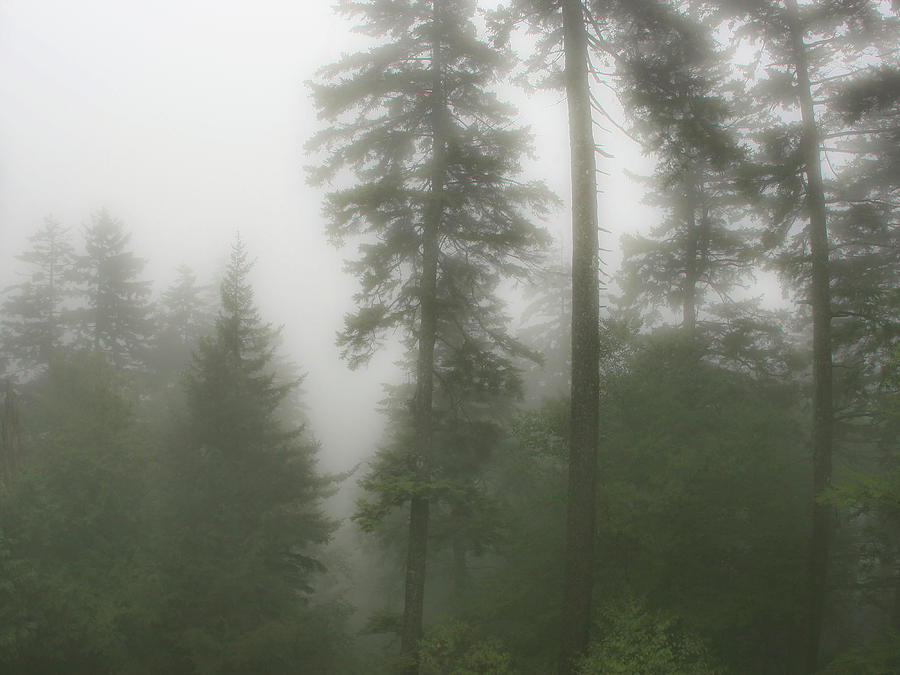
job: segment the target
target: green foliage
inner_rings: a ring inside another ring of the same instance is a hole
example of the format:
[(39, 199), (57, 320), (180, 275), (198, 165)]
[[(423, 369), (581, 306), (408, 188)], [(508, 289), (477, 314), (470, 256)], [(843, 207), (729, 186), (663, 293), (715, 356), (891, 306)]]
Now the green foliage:
[(141, 582), (140, 549), (146, 534), (143, 512), (147, 491), (146, 477), (151, 458), (140, 437), (117, 374), (99, 356), (52, 362), (47, 377), (39, 382), (37, 403), (27, 412), (21, 476), (0, 505), (0, 565), (4, 573), (0, 604), (0, 670), (7, 672), (123, 672), (130, 660), (127, 645), (141, 637), (136, 627), (149, 608), (137, 603)]
[(676, 618), (659, 612), (652, 612), (636, 600), (627, 600), (605, 610), (596, 631), (603, 636), (600, 640), (592, 643), (586, 656), (579, 664), (577, 671), (583, 675), (630, 675), (638, 672), (644, 675), (710, 675), (723, 674), (727, 672), (722, 666), (717, 664), (709, 649), (698, 636), (686, 631)]
[(400, 634), (402, 625), (402, 615), (396, 612), (385, 609), (381, 609), (368, 616), (361, 632), (364, 634)]
[[(310, 174), (312, 181), (323, 185), (345, 170), (352, 171), (358, 184), (328, 193), (325, 204), (331, 238), (341, 244), (349, 237), (364, 237), (356, 258), (347, 267), (361, 281), (357, 312), (347, 317), (340, 343), (353, 366), (370, 357), (384, 332), (399, 327), (415, 336), (422, 284), (424, 224), (437, 213), (439, 240), (437, 296), (440, 320), (438, 344), (445, 338), (458, 349), (465, 343), (500, 354), (512, 345), (492, 295), (502, 276), (524, 276), (548, 238), (526, 218), (530, 210), (542, 215), (554, 200), (542, 183), (516, 181), (521, 157), (530, 150), (527, 132), (512, 126), (512, 110), (489, 90), (502, 66), (502, 56), (480, 40), (472, 20), (474, 2), (444, 3), (436, 15), (430, 2), (421, 0), (394, 5), (376, 0), (341, 5), (370, 34), (383, 37), (385, 41), (367, 52), (349, 55), (321, 72), (322, 81), (310, 84), (320, 115), (331, 123), (310, 141), (309, 148), (325, 154), (322, 164)], [(443, 187), (439, 200), (430, 193), (434, 179)]]
[(272, 363), (275, 333), (259, 317), (247, 277), (250, 267), (243, 244), (236, 242), (221, 289), (222, 304), (213, 337), (201, 341), (186, 379), (186, 417), (166, 459), (160, 542), (164, 571), (162, 609), (170, 660), (200, 672), (291, 672), (298, 662), (325, 671), (335, 667), (342, 630), (343, 608), (331, 603), (316, 607), (313, 594), (316, 575), (324, 570), (318, 555), (335, 527), (320, 509), (329, 482), (315, 471), (316, 445), (298, 428), (285, 428), (278, 411), (296, 382), (277, 382)]
[[(794, 406), (797, 391), (790, 385), (729, 370), (709, 360), (703, 344), (667, 330), (642, 338), (612, 327), (604, 333), (607, 353), (601, 414), (602, 445), (597, 511), (596, 605), (604, 618), (626, 611), (615, 603), (624, 595), (642, 598), (641, 610), (650, 626), (677, 616), (677, 633), (701, 641), (705, 650), (702, 662), (745, 672), (764, 672), (785, 663), (799, 633), (805, 565), (806, 506), (803, 410)], [(555, 667), (563, 531), (569, 403), (563, 398), (522, 416), (516, 424), (516, 443), (492, 462), (486, 475), (491, 493), (499, 497), (504, 528), (494, 572), (478, 576), (462, 604), (461, 615), (484, 635), (497, 635), (509, 646), (518, 672), (543, 673)], [(646, 635), (641, 648), (650, 649), (653, 643)]]
[(521, 414), (514, 423), (512, 440), (490, 459), (483, 478), (499, 505), (500, 537), (493, 547), (486, 573), (474, 574), (467, 594), (454, 598), (461, 618), (476, 629), (478, 635), (495, 636), (508, 648), (514, 660), (515, 671), (522, 673), (548, 673), (556, 666), (562, 571), (561, 556), (564, 546), (565, 495), (569, 407), (567, 399), (553, 399), (538, 410)]
[(72, 312), (79, 327), (79, 343), (81, 347), (105, 353), (117, 367), (136, 367), (144, 361), (150, 338), (150, 283), (139, 279), (145, 263), (127, 248), (130, 238), (121, 221), (115, 218), (104, 209), (93, 214), (90, 224), (85, 231), (85, 253), (77, 258), (74, 272), (82, 304)]
[(65, 325), (64, 302), (71, 293), (71, 274), (75, 255), (66, 231), (54, 218), (48, 216), (39, 230), (28, 239), (32, 247), (17, 257), (29, 266), (27, 280), (5, 290), (7, 297), (3, 304), (2, 341), (4, 356), (12, 359), (21, 379), (37, 368), (46, 368), (54, 354), (63, 346)]
[(900, 638), (895, 634), (891, 634), (888, 639), (861, 647), (847, 650), (834, 659), (823, 672), (827, 675), (889, 675), (900, 671)]
[(426, 637), (421, 641), (419, 656), (419, 672), (423, 675), (511, 675), (517, 671), (513, 667), (512, 658), (499, 641), (491, 638), (486, 639), (480, 636), (470, 625), (458, 620), (450, 620), (428, 629)]
[(196, 276), (190, 268), (183, 265), (178, 267), (176, 280), (162, 294), (155, 320), (156, 324), (153, 349), (151, 356), (154, 369), (159, 376), (171, 381), (173, 375), (182, 371), (190, 362), (192, 350), (196, 348), (200, 338), (211, 330), (215, 314), (205, 295), (206, 289), (197, 284)]
[(624, 586), (648, 600), (652, 608), (674, 610), (737, 668), (762, 668), (754, 659), (769, 659), (790, 647), (789, 635), (796, 634), (804, 569), (805, 500), (810, 496), (797, 486), (804, 486), (803, 425), (791, 403), (797, 395), (792, 387), (726, 370), (705, 361), (702, 344), (661, 330), (637, 349), (626, 373), (609, 382), (603, 411), (608, 449), (601, 457), (598, 535), (605, 552), (599, 557), (598, 582), (602, 593), (618, 594)]

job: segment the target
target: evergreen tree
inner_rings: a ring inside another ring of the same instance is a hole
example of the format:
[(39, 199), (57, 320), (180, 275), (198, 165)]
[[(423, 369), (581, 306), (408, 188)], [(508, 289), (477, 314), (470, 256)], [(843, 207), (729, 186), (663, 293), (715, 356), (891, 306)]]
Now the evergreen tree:
[(571, 271), (567, 263), (547, 264), (533, 276), (532, 283), (526, 290), (529, 301), (522, 314), (521, 339), (541, 357), (540, 362), (533, 365), (524, 375), (526, 404), (541, 403), (542, 398), (556, 398), (570, 391), (571, 371)]
[(177, 268), (177, 278), (162, 295), (156, 313), (154, 342), (152, 360), (157, 372), (161, 372), (167, 377), (182, 370), (189, 362), (193, 351), (203, 335), (212, 325), (214, 312), (206, 298), (205, 288), (198, 285), (195, 273), (184, 264)]
[(194, 672), (294, 672), (299, 665), (322, 672), (333, 670), (340, 630), (337, 611), (313, 605), (313, 576), (324, 568), (318, 558), (319, 547), (329, 540), (334, 526), (320, 511), (328, 481), (315, 472), (315, 445), (300, 428), (288, 428), (279, 422), (279, 408), (297, 381), (279, 382), (273, 372), (274, 330), (260, 318), (247, 277), (252, 266), (240, 240), (233, 245), (230, 262), (221, 286), (221, 306), (213, 336), (202, 340), (186, 378), (186, 415), (181, 436), (169, 458), (172, 484), (171, 505), (161, 526), (175, 534), (166, 567), (165, 619), (169, 630), (171, 669)]
[[(891, 46), (896, 35), (896, 26), (876, 2), (815, 2), (800, 4), (793, 0), (761, 0), (747, 3), (721, 3), (730, 9), (736, 9), (745, 22), (744, 36), (748, 36), (762, 57), (746, 69), (746, 77), (759, 79), (753, 93), (767, 104), (755, 119), (757, 132), (752, 142), (769, 164), (757, 177), (771, 220), (768, 244), (782, 246), (781, 266), (798, 290), (799, 300), (810, 308), (812, 335), (812, 456), (814, 492), (812, 533), (810, 542), (807, 609), (806, 672), (816, 671), (823, 657), (821, 635), (826, 612), (828, 580), (834, 525), (833, 509), (821, 499), (831, 484), (833, 456), (836, 443), (834, 358), (836, 345), (833, 339), (835, 260), (838, 256), (834, 247), (835, 201), (828, 175), (837, 172), (835, 185), (840, 185), (840, 169), (829, 163), (827, 173), (822, 170), (827, 144), (841, 138), (873, 135), (869, 128), (835, 128), (834, 92), (852, 73), (870, 70), (873, 61), (895, 60)], [(794, 120), (786, 122), (780, 111), (786, 111)]]
[[(351, 234), (365, 236), (358, 259), (349, 265), (362, 281), (358, 313), (349, 317), (340, 341), (353, 364), (371, 354), (383, 332), (402, 327), (416, 354), (415, 394), (413, 400), (415, 438), (409, 451), (414, 475), (406, 497), (411, 504), (402, 642), (406, 670), (417, 672), (416, 652), (422, 629), (429, 508), (428, 487), (434, 467), (434, 411), (435, 344), (445, 340), (501, 354), (515, 349), (501, 324), (486, 318), (495, 310), (492, 294), (500, 276), (521, 274), (545, 239), (523, 215), (525, 208), (543, 209), (549, 197), (540, 185), (516, 183), (520, 157), (527, 149), (527, 135), (509, 124), (511, 111), (488, 90), (502, 65), (502, 56), (479, 40), (472, 18), (475, 3), (422, 0), (400, 3), (374, 0), (342, 3), (344, 11), (361, 19), (364, 32), (387, 40), (369, 52), (348, 56), (322, 73), (333, 81), (312, 86), (320, 112), (332, 125), (314, 138), (310, 146), (330, 153), (313, 178), (321, 183), (345, 168), (355, 172), (358, 185), (330, 193), (325, 204), (332, 237), (339, 242)], [(473, 324), (479, 332), (466, 341), (452, 338), (456, 331), (468, 336)], [(461, 320), (475, 312), (476, 321)]]
[(629, 115), (633, 135), (657, 160), (654, 176), (638, 178), (650, 188), (643, 201), (662, 210), (662, 221), (646, 236), (630, 234), (623, 235), (623, 262), (618, 278), (623, 294), (617, 299), (619, 310), (630, 314), (640, 307), (654, 312), (642, 316), (651, 326), (660, 319), (657, 309), (673, 310), (680, 319), (682, 330), (707, 345), (705, 359), (762, 376), (789, 374), (795, 360), (783, 316), (760, 308), (760, 299), (737, 299), (735, 290), (751, 288), (762, 229), (754, 217), (752, 192), (745, 184), (750, 169), (748, 153), (734, 127), (745, 113), (734, 100), (735, 82), (728, 80), (727, 49), (715, 42), (709, 25), (693, 6), (681, 7), (648, 2), (630, 5), (616, 35), (603, 48), (614, 52), (619, 69), (617, 93)]
[(18, 474), (21, 436), (18, 399), (11, 381), (7, 381), (2, 411), (0, 415), (0, 493), (7, 490), (11, 490)]
[(30, 237), (31, 248), (17, 257), (21, 261), (29, 265), (28, 279), (6, 290), (10, 294), (3, 304), (3, 346), (6, 357), (12, 360), (20, 374), (27, 376), (37, 368), (47, 368), (53, 354), (64, 345), (65, 337), (64, 303), (71, 294), (71, 273), (74, 260), (74, 251), (68, 240), (67, 231), (53, 217), (47, 217), (38, 231)]
[[(575, 663), (587, 647), (590, 627), (593, 578), (596, 479), (599, 430), (599, 342), (600, 272), (597, 197), (597, 145), (594, 138), (594, 111), (604, 113), (590, 87), (593, 70), (591, 51), (596, 38), (596, 20), (589, 3), (582, 0), (518, 0), (494, 15), (495, 30), (500, 41), (523, 19), (539, 37), (535, 54), (530, 60), (531, 68), (542, 73), (544, 82), (565, 91), (568, 109), (572, 219), (571, 414), (566, 550), (559, 669), (561, 674), (574, 672)], [(560, 52), (565, 58), (561, 72), (556, 64)], [(608, 14), (601, 8), (603, 19)]]
[(150, 283), (138, 279), (145, 262), (126, 249), (130, 236), (125, 232), (121, 221), (112, 217), (106, 210), (95, 212), (85, 232), (85, 253), (77, 258), (75, 269), (82, 305), (74, 312), (80, 327), (80, 342), (83, 347), (105, 353), (116, 366), (135, 367), (143, 361), (149, 340), (150, 327), (149, 316), (151, 308), (149, 303)]
[(565, 572), (561, 634), (560, 674), (571, 673), (576, 659), (583, 654), (588, 644), (593, 590), (597, 458), (599, 437), (599, 253), (597, 199), (597, 174), (589, 73), (588, 41), (585, 11), (582, 0), (563, 0), (561, 4), (565, 61), (564, 79), (569, 115), (572, 198), (572, 332), (571, 429), (570, 433)]
[[(832, 247), (832, 278), (833, 344), (836, 361), (840, 366), (835, 376), (835, 401), (839, 433), (883, 445), (889, 445), (880, 393), (890, 370), (888, 365), (900, 336), (900, 280), (900, 229), (897, 224), (900, 171), (900, 66), (883, 66), (850, 77), (835, 93), (830, 113), (848, 127), (830, 140), (826, 152), (848, 158), (839, 168), (839, 173), (829, 186)], [(892, 451), (882, 448), (882, 457)]]
[(150, 455), (137, 426), (119, 374), (98, 355), (83, 354), (65, 360), (54, 358), (45, 376), (33, 385), (29, 405), (22, 408), (20, 465), (14, 486), (0, 497), (0, 568), (4, 577), (0, 589), (0, 671), (14, 673), (93, 673), (146, 672), (132, 650), (153, 627), (146, 619), (148, 607), (136, 589), (155, 574), (143, 566), (140, 551), (147, 540), (143, 517)]
[(648, 182), (652, 190), (646, 201), (664, 210), (664, 220), (649, 238), (625, 235), (623, 271), (624, 302), (680, 309), (682, 327), (692, 335), (711, 293), (728, 302), (734, 286), (745, 280), (751, 271), (747, 233), (737, 228), (745, 201), (737, 190), (738, 168), (743, 153), (730, 129), (736, 115), (724, 97), (725, 62), (703, 26), (673, 8), (641, 3), (631, 14), (629, 25), (616, 40), (622, 77), (618, 92), (633, 122), (633, 132), (658, 159), (655, 175)]

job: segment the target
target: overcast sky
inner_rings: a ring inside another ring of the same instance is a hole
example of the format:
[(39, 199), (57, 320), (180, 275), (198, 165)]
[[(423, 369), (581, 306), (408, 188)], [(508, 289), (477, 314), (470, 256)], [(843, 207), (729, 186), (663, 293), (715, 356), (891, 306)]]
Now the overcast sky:
[[(333, 339), (351, 305), (354, 281), (343, 274), (341, 261), (353, 251), (336, 251), (325, 242), (320, 192), (305, 185), (303, 144), (319, 126), (304, 84), (318, 69), (359, 44), (349, 22), (333, 13), (328, 0), (159, 0), (0, 0), (0, 275), (3, 287), (15, 280), (15, 257), (44, 217), (52, 213), (77, 236), (93, 210), (104, 207), (127, 224), (135, 253), (147, 260), (146, 277), (155, 281), (157, 292), (173, 279), (175, 266), (185, 262), (209, 282), (221, 266), (238, 229), (258, 263), (253, 280), (265, 318), (284, 325), (286, 348), (308, 374), (305, 386), (312, 426), (323, 443), (322, 465), (331, 470), (343, 469), (371, 453), (381, 426), (373, 405), (381, 398), (380, 382), (396, 379), (390, 354), (380, 358), (366, 371), (351, 373), (340, 361)], [(539, 157), (533, 168), (565, 199), (568, 194), (568, 159), (564, 101), (556, 95), (518, 96), (523, 123), (532, 125)], [(601, 218), (614, 232), (605, 243), (617, 249), (619, 233), (643, 226), (635, 189), (621, 173), (639, 161), (628, 140), (606, 140), (620, 158), (608, 164), (607, 195), (601, 198)], [(558, 235), (568, 228), (567, 207), (547, 225)]]

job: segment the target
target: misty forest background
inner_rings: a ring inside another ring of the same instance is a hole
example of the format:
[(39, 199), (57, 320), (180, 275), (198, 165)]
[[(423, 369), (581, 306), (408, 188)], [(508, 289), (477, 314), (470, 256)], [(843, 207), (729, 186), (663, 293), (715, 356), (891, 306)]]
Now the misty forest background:
[[(306, 146), (307, 179), (320, 190), (328, 237), (341, 249), (358, 289), (336, 344), (350, 367), (362, 367), (385, 348), (397, 361), (380, 406), (387, 425), (364, 463), (341, 475), (324, 472), (316, 459), (330, 452), (314, 438), (305, 402), (317, 396), (254, 295), (253, 266), (267, 261), (238, 236), (221, 246), (222, 273), (205, 279), (183, 265), (168, 288), (153, 287), (124, 220), (101, 205), (83, 222), (36, 222), (24, 250), (6, 252), (19, 277), (2, 298), (2, 450), (0, 466), (0, 671), (7, 673), (900, 673), (900, 32), (897, 3), (862, 0), (514, 0), (482, 12), (469, 0), (346, 0), (337, 10), (369, 40), (365, 48), (321, 69), (308, 90), (321, 122)], [(505, 99), (516, 84), (532, 94), (549, 90), (567, 103), (571, 167), (536, 164), (571, 181), (572, 233), (564, 243), (544, 229), (564, 203), (534, 173), (529, 134)], [(650, 206), (648, 228), (612, 241), (597, 207), (609, 137), (633, 138), (653, 164), (649, 175), (634, 175)], [(360, 417), (350, 406), (336, 412), (351, 427)], [(346, 499), (355, 500), (350, 519), (337, 516)]]

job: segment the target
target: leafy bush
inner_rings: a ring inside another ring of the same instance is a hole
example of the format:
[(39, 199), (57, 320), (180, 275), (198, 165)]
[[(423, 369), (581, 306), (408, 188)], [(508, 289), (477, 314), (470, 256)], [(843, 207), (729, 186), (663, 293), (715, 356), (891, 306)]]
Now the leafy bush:
[(579, 664), (578, 672), (582, 675), (633, 675), (637, 673), (644, 675), (712, 675), (726, 671), (714, 661), (703, 641), (684, 629), (677, 618), (648, 610), (638, 601), (628, 600), (613, 607), (606, 611), (599, 627), (601, 638), (590, 646), (588, 654)]
[(515, 672), (512, 666), (512, 658), (499, 641), (492, 638), (482, 639), (469, 624), (457, 620), (452, 620), (433, 627), (422, 641), (420, 647), (420, 675), (511, 675)]
[(828, 674), (839, 675), (888, 675), (900, 672), (900, 635), (893, 634), (886, 641), (848, 650), (844, 652), (833, 661), (824, 672)]

